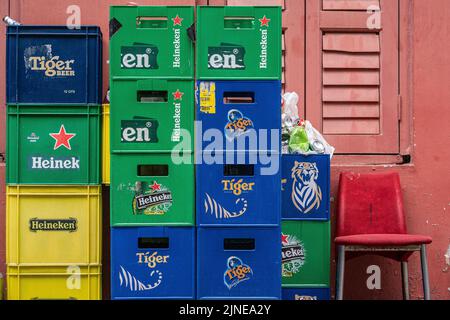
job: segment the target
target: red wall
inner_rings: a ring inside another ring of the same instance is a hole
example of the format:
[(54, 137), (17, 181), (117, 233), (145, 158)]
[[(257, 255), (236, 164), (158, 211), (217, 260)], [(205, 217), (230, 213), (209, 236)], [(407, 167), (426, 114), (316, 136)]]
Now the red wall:
[[(428, 251), (431, 293), (433, 299), (450, 299), (450, 267), (445, 264), (444, 255), (450, 243), (450, 169), (448, 163), (450, 156), (450, 92), (449, 88), (450, 74), (450, 0), (412, 0), (412, 18), (408, 32), (411, 36), (413, 53), (409, 68), (412, 74), (410, 103), (412, 118), (412, 164), (399, 166), (333, 165), (332, 174), (332, 197), (336, 195), (339, 171), (371, 172), (391, 170), (398, 171), (401, 176), (407, 213), (407, 221), (410, 232), (431, 235), (434, 240)], [(96, 24), (101, 26), (104, 36), (104, 57), (106, 62), (108, 55), (107, 45), (108, 4), (123, 4), (127, 1), (87, 0), (68, 1), (34, 0), (0, 0), (0, 15), (8, 14), (26, 24), (64, 24), (67, 16), (65, 12), (67, 5), (78, 3), (82, 10), (82, 24)], [(379, 258), (363, 257), (347, 262), (347, 278), (344, 296), (348, 299), (402, 299), (400, 266), (396, 263)], [(4, 36), (5, 28), (0, 26), (0, 51), (1, 55), (0, 74), (0, 152), (4, 152), (4, 86), (5, 45)], [(4, 166), (0, 163), (0, 272), (4, 273), (5, 248), (4, 243)], [(411, 298), (422, 298), (420, 265), (417, 253), (410, 260), (410, 282)], [(369, 291), (366, 286), (367, 275), (366, 268), (373, 264), (380, 265), (382, 273), (381, 290)], [(148, 4), (193, 4), (195, 0), (148, 1), (134, 1), (141, 5)], [(108, 65), (104, 62), (104, 86), (106, 90), (108, 81), (107, 72)], [(299, 72), (292, 69), (287, 66), (287, 72)], [(335, 265), (334, 260), (331, 268), (334, 274)], [(289, 91), (297, 88), (288, 85)], [(292, 78), (288, 73), (286, 80)]]

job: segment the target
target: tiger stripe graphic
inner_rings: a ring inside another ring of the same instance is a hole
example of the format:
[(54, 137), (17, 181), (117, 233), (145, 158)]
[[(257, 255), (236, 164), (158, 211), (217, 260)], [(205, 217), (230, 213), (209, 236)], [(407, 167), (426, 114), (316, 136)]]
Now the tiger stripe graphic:
[(293, 180), (291, 198), (294, 205), (301, 213), (306, 214), (315, 209), (319, 209), (322, 199), (322, 192), (320, 187), (317, 183), (319, 172), (316, 163), (300, 162), (295, 161), (294, 167), (291, 169), (292, 174), (291, 176)]
[(151, 290), (157, 287), (161, 284), (162, 280), (162, 274), (161, 272), (157, 270), (153, 270), (150, 274), (151, 277), (156, 276), (158, 277), (158, 280), (152, 285), (146, 285), (135, 277), (121, 266), (120, 267), (119, 278), (120, 286), (122, 287), (123, 286), (127, 288), (131, 291), (146, 291)]
[(242, 202), (242, 209), (237, 212), (231, 212), (226, 209), (207, 193), (205, 193), (206, 198), (204, 201), (205, 213), (208, 214), (214, 215), (216, 219), (230, 219), (240, 217), (246, 213), (248, 204), (246, 199), (242, 198), (238, 198), (234, 204), (238, 205)]

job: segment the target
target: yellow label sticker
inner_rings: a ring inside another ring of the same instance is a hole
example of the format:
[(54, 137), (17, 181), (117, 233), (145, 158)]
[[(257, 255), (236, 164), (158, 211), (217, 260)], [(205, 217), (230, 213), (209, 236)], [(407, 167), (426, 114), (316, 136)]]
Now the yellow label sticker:
[(215, 114), (216, 112), (216, 104), (215, 87), (215, 83), (213, 82), (201, 82), (200, 85), (200, 112), (210, 114)]

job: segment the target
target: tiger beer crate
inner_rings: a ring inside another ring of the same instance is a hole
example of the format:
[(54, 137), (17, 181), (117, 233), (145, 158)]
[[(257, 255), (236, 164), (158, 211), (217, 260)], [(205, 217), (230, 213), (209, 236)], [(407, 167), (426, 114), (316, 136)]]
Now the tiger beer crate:
[(111, 299), (195, 299), (195, 227), (130, 227), (126, 228), (111, 228)]
[(43, 106), (11, 104), (7, 106), (7, 142), (6, 151), (7, 161), (6, 180), (8, 184), (54, 185), (100, 185), (100, 166), (100, 143), (101, 110), (99, 105), (56, 106), (48, 105)]
[(124, 78), (163, 78), (194, 79), (194, 49), (192, 40), (193, 30), (189, 31), (194, 22), (194, 7), (188, 6), (110, 6), (110, 69), (111, 79)]
[(7, 216), (6, 253), (6, 261), (9, 266), (43, 265), (84, 265), (101, 263), (101, 186), (39, 186), (17, 185), (15, 186), (7, 186), (6, 203)]
[(183, 158), (177, 158), (177, 154), (140, 154), (135, 153), (131, 154), (111, 154), (111, 226), (115, 227), (134, 226), (193, 226), (195, 222), (195, 191), (193, 154), (184, 154)]
[(281, 7), (261, 7), (217, 6), (197, 6), (197, 38), (200, 40), (196, 42), (196, 66), (198, 79), (223, 79), (227, 80), (248, 79), (263, 80), (261, 79), (281, 80), (282, 47), (281, 49), (282, 24)]
[(8, 300), (101, 300), (101, 284), (102, 270), (101, 265), (85, 265), (79, 266), (75, 265), (69, 266), (55, 266), (51, 265), (45, 266), (13, 266), (7, 265), (7, 296)]
[(82, 26), (77, 29), (70, 29), (65, 26), (7, 26), (7, 33), (6, 71), (7, 77), (7, 104), (58, 104), (100, 104), (102, 96), (102, 36), (99, 26)]
[(314, 287), (330, 287), (330, 251), (331, 239), (330, 222), (312, 221), (283, 221), (282, 224), (282, 280), (283, 288)]
[[(279, 152), (280, 148), (280, 139), (271, 139), (265, 144), (260, 140), (259, 145), (251, 146), (249, 142), (241, 146), (238, 141), (247, 137), (262, 135), (264, 129), (270, 139), (272, 135), (281, 136), (281, 114), (281, 81), (275, 80), (257, 81), (197, 81), (196, 86), (196, 120), (201, 121), (203, 131), (214, 129), (222, 131), (226, 139), (221, 147), (224, 151), (229, 142), (236, 144), (236, 151), (249, 151), (268, 150)], [(210, 142), (204, 140), (201, 147), (206, 148)]]
[(298, 155), (290, 154), (288, 155), (282, 155), (282, 220), (299, 220), (328, 221), (330, 218), (330, 155)]
[(102, 109), (102, 183), (106, 185), (110, 184), (110, 104), (103, 104)]
[(194, 82), (189, 80), (179, 80), (145, 79), (138, 80), (131, 79), (111, 81), (111, 153), (127, 152), (148, 153), (165, 153), (170, 152), (177, 146), (182, 145), (185, 151), (192, 152), (194, 141)]

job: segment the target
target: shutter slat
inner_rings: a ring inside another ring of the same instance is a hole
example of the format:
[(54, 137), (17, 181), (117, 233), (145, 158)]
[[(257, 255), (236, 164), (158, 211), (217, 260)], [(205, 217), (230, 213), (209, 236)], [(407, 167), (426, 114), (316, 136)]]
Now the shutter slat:
[(379, 34), (364, 33), (366, 34), (356, 33), (330, 33), (332, 32), (324, 34), (323, 39), (323, 51), (335, 51), (357, 53), (379, 53), (380, 51)]
[(379, 104), (375, 103), (324, 103), (323, 108), (323, 116), (325, 119), (330, 118), (340, 119), (343, 118), (379, 118), (380, 114)]
[(323, 52), (323, 68), (331, 68), (354, 69), (380, 69), (380, 60), (378, 54), (355, 54), (345, 53), (327, 52)]
[(323, 102), (379, 102), (379, 88), (375, 87), (327, 87), (323, 87)]
[(371, 6), (376, 6), (380, 7), (380, 5), (379, 0), (323, 0), (323, 9), (326, 10), (352, 10), (365, 11)]
[(376, 86), (380, 84), (380, 76), (378, 70), (324, 70), (323, 77), (323, 85), (367, 85)]
[(374, 135), (380, 133), (379, 123), (379, 119), (361, 119), (341, 120), (337, 120), (323, 119), (323, 130), (324, 134), (349, 135)]

